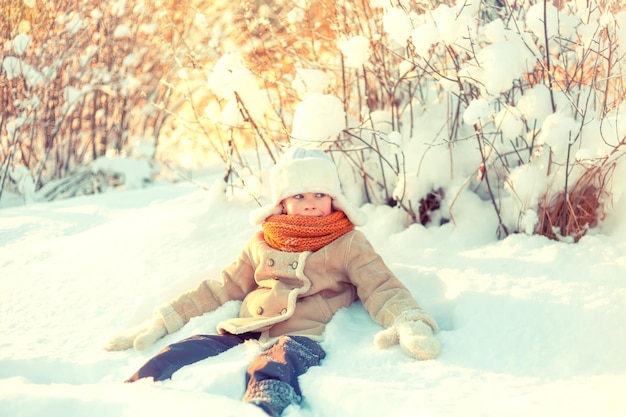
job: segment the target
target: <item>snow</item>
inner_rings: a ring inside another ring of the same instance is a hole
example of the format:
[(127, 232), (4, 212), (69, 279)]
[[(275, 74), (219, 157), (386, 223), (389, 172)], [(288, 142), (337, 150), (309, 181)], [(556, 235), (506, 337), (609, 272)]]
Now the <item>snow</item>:
[(208, 78), (208, 86), (217, 97), (227, 100), (223, 109), (215, 108), (210, 105), (205, 108), (205, 113), (213, 120), (219, 119), (221, 123), (228, 127), (242, 126), (244, 119), (237, 98), (240, 100), (247, 113), (255, 120), (261, 120), (269, 105), (266, 92), (260, 89), (254, 75), (244, 64), (241, 56), (235, 53), (229, 53), (224, 55), (217, 61)]
[[(528, 28), (539, 38), (544, 38), (544, 26), (548, 27), (548, 38), (552, 39), (557, 36), (569, 39), (573, 36), (577, 25), (581, 23), (578, 17), (569, 15), (558, 11), (556, 7), (551, 3), (543, 4), (537, 3), (529, 8), (526, 20)], [(548, 26), (544, 25), (544, 19), (548, 22)], [(546, 17), (544, 18), (544, 13)]]
[(19, 56), (22, 56), (28, 47), (31, 41), (31, 37), (25, 34), (19, 34), (14, 38), (13, 43), (13, 49), (15, 53)]
[(354, 36), (347, 40), (341, 41), (338, 43), (338, 47), (346, 57), (348, 65), (355, 68), (361, 68), (369, 59), (371, 54), (370, 41), (367, 37), (361, 36)]
[[(556, 112), (547, 116), (542, 125), (542, 130), (537, 139), (538, 144), (549, 146), (558, 156), (567, 155), (567, 147), (573, 143), (577, 138), (577, 133), (579, 125), (573, 118), (560, 112)], [(564, 163), (567, 161), (556, 161), (559, 163)]]
[(551, 113), (550, 92), (546, 86), (541, 84), (537, 84), (523, 94), (518, 103), (517, 107), (525, 117), (529, 120), (537, 119), (541, 122), (547, 115)]
[(119, 39), (128, 37), (129, 39), (132, 35), (132, 32), (130, 26), (125, 24), (121, 24), (116, 27), (114, 31), (113, 36), (115, 39)]
[[(486, 205), (464, 194), (456, 206), (456, 217), (466, 220), (437, 227), (405, 226), (405, 213), (386, 206), (363, 206), (371, 221), (361, 228), (395, 273), (440, 323), (443, 352), (438, 359), (422, 363), (405, 356), (398, 347), (377, 351), (372, 340), (379, 328), (358, 303), (338, 313), (328, 327), (323, 345), (328, 358), (300, 378), (305, 400), (301, 406), (288, 409), (285, 416), (457, 416), (461, 414), (473, 416), (623, 416), (626, 405), (622, 390), (626, 383), (625, 326), (626, 216), (618, 209), (602, 226), (574, 244), (551, 241), (541, 236), (513, 235), (499, 241), (492, 236), (496, 223)], [(217, 181), (222, 172), (218, 167), (201, 181), (212, 185), (207, 192), (187, 183), (171, 184), (1, 209), (0, 224), (0, 416), (80, 416), (169, 415), (205, 416), (209, 409), (226, 416), (262, 416), (258, 409), (242, 403), (245, 367), (260, 350), (256, 343), (247, 343), (224, 354), (183, 368), (170, 381), (154, 384), (148, 380), (130, 385), (121, 382), (161, 348), (192, 334), (213, 332), (216, 322), (237, 312), (237, 302), (191, 321), (182, 330), (163, 339), (146, 351), (105, 352), (101, 347), (114, 334), (150, 318), (152, 308), (195, 286), (203, 277), (217, 277), (221, 267), (234, 258), (256, 229), (247, 222), (249, 212), (257, 206), (248, 199), (226, 194)], [(616, 204), (624, 208), (623, 197)]]
[(89, 45), (86, 49), (84, 54), (80, 56), (79, 60), (82, 67), (86, 67), (86, 66), (89, 62), (95, 55), (100, 49), (97, 45)]
[[(495, 151), (506, 155), (510, 143), (521, 138), (540, 145), (527, 163), (510, 169), (500, 202), (503, 225), (516, 225), (522, 233), (496, 240), (498, 221), (493, 205), (470, 190), (465, 181), (477, 176), (481, 160), (470, 140), (449, 148), (441, 145), (442, 126), (448, 121), (447, 100), (416, 102), (414, 120), (402, 122), (417, 127), (409, 133), (392, 130), (392, 115), (386, 110), (361, 112), (381, 137), (382, 154), (396, 156), (409, 172), (397, 178), (392, 193), (406, 206), (440, 187), (447, 193), (439, 213), (431, 213), (434, 225), (444, 218), (452, 220), (442, 226), (408, 225), (407, 212), (384, 205), (364, 205), (370, 220), (362, 229), (391, 268), (439, 323), (443, 352), (437, 360), (421, 362), (409, 358), (397, 347), (377, 351), (372, 340), (379, 329), (358, 303), (338, 313), (328, 326), (324, 343), (327, 359), (300, 378), (305, 402), (288, 410), (285, 417), (384, 416), (516, 416), (623, 417), (626, 413), (626, 355), (622, 352), (626, 341), (626, 279), (626, 164), (611, 152), (626, 134), (625, 104), (611, 108), (601, 120), (586, 109), (584, 124), (575, 116), (569, 98), (539, 83), (505, 104), (498, 95), (509, 90), (542, 55), (530, 38), (531, 32), (543, 40), (543, 7), (547, 6), (549, 49), (555, 51), (561, 38), (581, 39), (571, 54), (585, 52), (601, 27), (618, 41), (615, 54), (622, 57), (626, 42), (626, 12), (601, 15), (576, 1), (577, 13), (541, 3), (531, 6), (520, 31), (498, 19), (480, 28), (474, 23), (480, 2), (442, 5), (423, 15), (408, 12), (411, 1), (373, 0), (371, 6), (384, 8), (383, 30), (402, 48), (410, 40), (420, 58), (429, 59), (448, 47), (462, 54), (475, 49), (477, 58), (464, 62), (461, 73), (482, 92), (463, 112), (465, 133), (473, 138), (475, 126), (487, 136), (497, 131), (503, 138)], [(150, 380), (128, 385), (121, 382), (164, 346), (193, 334), (213, 332), (218, 321), (237, 314), (235, 301), (194, 320), (145, 351), (105, 352), (103, 346), (112, 335), (149, 319), (154, 308), (209, 277), (218, 278), (220, 269), (234, 259), (256, 229), (248, 221), (249, 214), (267, 194), (260, 172), (240, 172), (247, 188), (240, 190), (225, 187), (222, 166), (209, 167), (204, 178), (194, 177), (194, 184), (207, 184), (207, 191), (189, 183), (165, 184), (155, 179), (154, 167), (147, 161), (155, 152), (156, 138), (134, 137), (133, 157), (104, 155), (89, 166), (95, 172), (124, 180), (123, 190), (47, 203), (38, 202), (33, 176), (21, 165), (10, 172), (26, 205), (0, 208), (0, 416), (204, 416), (216, 409), (224, 416), (263, 416), (259, 410), (241, 402), (246, 367), (261, 349), (256, 343), (246, 343), (222, 355), (182, 368), (171, 381), (154, 384)], [(583, 161), (601, 157), (617, 161), (608, 190), (612, 199), (606, 218), (575, 245), (531, 234), (539, 219), (536, 206), (558, 186), (566, 158)], [(324, 147), (354, 121), (334, 91), (329, 75), (320, 69), (298, 68), (292, 85), (301, 100), (293, 116), (292, 142)], [(268, 95), (240, 55), (234, 52), (223, 55), (210, 70), (206, 85), (223, 103), (212, 102), (203, 110), (209, 118), (231, 128), (243, 125), (242, 107), (254, 121), (267, 116)], [(37, 69), (18, 58), (26, 54), (32, 38), (18, 34), (7, 47), (18, 56), (4, 56), (1, 69), (9, 80), (22, 76), (30, 88), (56, 77), (53, 67)], [(369, 39), (353, 35), (336, 44), (350, 67), (367, 68), (372, 52)], [(344, 194), (356, 201), (363, 194), (359, 176), (334, 152), (344, 182)], [(23, 113), (7, 120), (5, 129), (10, 139), (26, 120)], [(78, 13), (62, 18), (70, 34), (80, 30), (84, 22)], [(64, 92), (67, 106), (79, 100), (84, 91), (68, 87)], [(307, 2), (299, 0), (289, 19), (300, 22)], [(78, 58), (84, 67), (98, 50), (92, 45)], [(368, 173), (380, 168), (380, 159), (362, 161)], [(126, 1), (117, 0), (113, 12), (119, 17), (125, 13)], [(129, 26), (117, 25), (113, 37), (127, 37)], [(458, 84), (440, 79), (441, 89), (456, 92)], [(103, 13), (96, 9), (88, 14), (97, 21)], [(140, 32), (151, 34), (155, 27), (143, 25)], [(406, 61), (400, 74), (414, 70)], [(524, 121), (537, 130), (524, 133)], [(195, 24), (203, 27), (207, 22), (198, 15)], [(134, 78), (125, 81), (133, 90)]]
[(409, 16), (402, 9), (394, 7), (388, 10), (383, 17), (383, 25), (384, 29), (391, 37), (394, 41), (400, 45), (405, 45), (407, 40), (411, 34), (412, 26)]
[(27, 85), (30, 87), (34, 87), (43, 83), (44, 79), (41, 73), (36, 70), (35, 68), (12, 56), (5, 56), (2, 62), (2, 68), (6, 75), (7, 79), (11, 80), (19, 76), (23, 76)]
[(473, 125), (477, 123), (482, 124), (486, 124), (492, 112), (488, 101), (484, 99), (476, 99), (469, 103), (467, 108), (463, 114), (463, 119), (465, 123), (469, 125)]
[(248, 71), (244, 64), (240, 55), (235, 53), (229, 53), (224, 55), (217, 61), (208, 78), (208, 85), (212, 92), (214, 92), (219, 98), (229, 99), (233, 97), (235, 87), (232, 79), (233, 75), (241, 71)]
[[(123, 178), (124, 187), (128, 189), (140, 188), (151, 182), (151, 177), (153, 173), (153, 169), (147, 160), (143, 159), (135, 159), (124, 157), (115, 157), (103, 156), (97, 158), (92, 164), (92, 171), (95, 173), (104, 173), (110, 175), (116, 175)], [(142, 143), (138, 144), (139, 152), (145, 151)], [(151, 148), (148, 144), (146, 148)]]
[(299, 97), (303, 99), (310, 95), (318, 93), (322, 94), (328, 86), (330, 81), (329, 77), (324, 71), (299, 68), (296, 71), (296, 76), (292, 84), (293, 88), (297, 91)]
[(411, 35), (411, 39), (414, 46), (416, 54), (427, 59), (430, 48), (438, 42), (440, 38), (440, 35), (436, 27), (433, 22), (426, 22), (412, 31)]
[(292, 143), (299, 143), (305, 146), (311, 146), (312, 143), (323, 142), (336, 137), (345, 127), (345, 114), (343, 103), (335, 96), (328, 94), (314, 93), (303, 100), (295, 110), (294, 117), (292, 135), (293, 138)]
[(476, 57), (477, 63), (470, 63), (458, 72), (463, 77), (472, 78), (480, 82), (484, 89), (483, 93), (488, 96), (498, 94), (511, 89), (515, 80), (521, 77), (532, 69), (535, 63), (535, 59), (532, 54), (528, 51), (524, 43), (518, 38), (511, 41), (502, 41), (486, 46), (477, 53)]
[(469, 40), (468, 37), (474, 35), (476, 25), (468, 11), (468, 7), (474, 9), (479, 5), (475, 4), (473, 5), (468, 2), (453, 7), (449, 7), (445, 5), (441, 5), (432, 11), (432, 17), (438, 29), (438, 33), (441, 35), (443, 42), (450, 45), (455, 44), (462, 44), (467, 45)]

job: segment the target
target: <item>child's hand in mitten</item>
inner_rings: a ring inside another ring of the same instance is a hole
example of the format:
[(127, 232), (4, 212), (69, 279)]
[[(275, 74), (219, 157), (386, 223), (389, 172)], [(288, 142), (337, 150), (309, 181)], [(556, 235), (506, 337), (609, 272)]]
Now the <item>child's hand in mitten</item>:
[(104, 347), (105, 349), (110, 351), (123, 350), (133, 347), (137, 350), (143, 350), (151, 346), (154, 342), (163, 337), (168, 333), (161, 319), (157, 319), (151, 320), (137, 327), (120, 333), (112, 338)]
[(441, 348), (441, 343), (434, 335), (433, 328), (428, 324), (421, 320), (396, 320), (393, 326), (378, 333), (375, 337), (375, 342), (376, 346), (382, 349), (399, 343), (405, 353), (410, 356), (420, 360), (427, 360), (436, 358), (440, 354)]

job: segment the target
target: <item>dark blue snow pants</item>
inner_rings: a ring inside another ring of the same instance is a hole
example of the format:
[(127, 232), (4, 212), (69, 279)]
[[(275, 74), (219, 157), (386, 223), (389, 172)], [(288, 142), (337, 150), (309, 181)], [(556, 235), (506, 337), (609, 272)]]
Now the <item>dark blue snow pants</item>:
[[(257, 356), (247, 369), (246, 378), (246, 391), (243, 400), (261, 407), (268, 415), (279, 416), (291, 403), (298, 404), (301, 400), (301, 392), (297, 378), (306, 372), (310, 367), (318, 365), (325, 356), (325, 351), (318, 343), (304, 336), (281, 336), (275, 344)], [(215, 356), (248, 340), (259, 338), (259, 333), (247, 333), (240, 335), (196, 335), (169, 345), (149, 360), (132, 376), (125, 382), (134, 382), (141, 378), (152, 377), (154, 381), (168, 380), (178, 369), (209, 357)]]

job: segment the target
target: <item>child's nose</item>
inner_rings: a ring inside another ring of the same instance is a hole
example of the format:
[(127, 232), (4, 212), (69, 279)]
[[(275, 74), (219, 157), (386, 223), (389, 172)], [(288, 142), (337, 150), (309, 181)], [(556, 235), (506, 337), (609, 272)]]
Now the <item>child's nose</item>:
[(315, 199), (310, 197), (306, 197), (304, 200), (304, 202), (305, 208), (309, 209), (310, 208), (314, 208), (315, 206)]

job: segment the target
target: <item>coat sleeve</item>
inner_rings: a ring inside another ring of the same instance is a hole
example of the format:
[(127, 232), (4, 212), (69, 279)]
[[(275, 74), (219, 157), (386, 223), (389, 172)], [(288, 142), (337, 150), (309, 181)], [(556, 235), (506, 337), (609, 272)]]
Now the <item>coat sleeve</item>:
[(399, 316), (410, 316), (412, 320), (421, 320), (427, 323), (436, 331), (437, 325), (433, 317), (421, 308), (405, 285), (396, 277), (370, 243), (362, 232), (356, 231), (346, 253), (346, 262), (349, 278), (357, 290), (357, 294), (363, 305), (374, 320), (385, 327), (391, 327)]
[(232, 300), (243, 300), (247, 294), (257, 287), (255, 280), (255, 266), (249, 248), (252, 242), (240, 253), (237, 260), (221, 271), (221, 280), (203, 280), (196, 289), (185, 293), (158, 308), (155, 313), (157, 317), (160, 317), (169, 333), (173, 333), (181, 328), (192, 318), (214, 310), (225, 303)]

